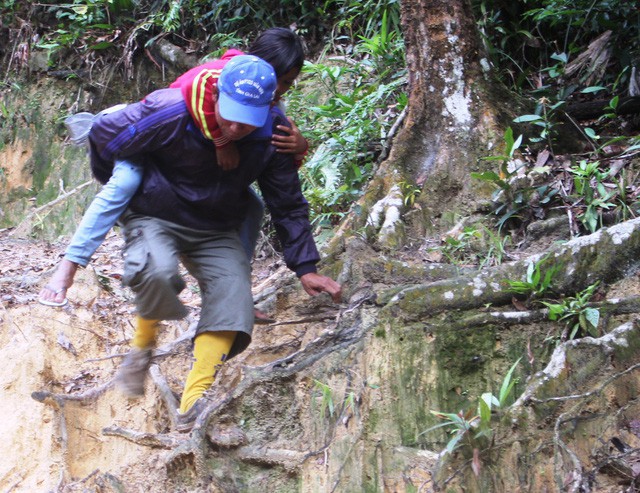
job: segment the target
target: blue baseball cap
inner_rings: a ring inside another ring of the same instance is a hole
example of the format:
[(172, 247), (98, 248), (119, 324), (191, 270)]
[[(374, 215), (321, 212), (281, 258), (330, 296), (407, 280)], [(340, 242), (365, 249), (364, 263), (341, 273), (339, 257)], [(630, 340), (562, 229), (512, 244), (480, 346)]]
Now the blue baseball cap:
[(277, 79), (273, 67), (262, 59), (251, 55), (240, 55), (232, 58), (225, 66), (222, 71), (217, 84), (219, 109), (221, 116), (227, 120), (259, 127), (263, 126), (267, 118), (277, 85)]

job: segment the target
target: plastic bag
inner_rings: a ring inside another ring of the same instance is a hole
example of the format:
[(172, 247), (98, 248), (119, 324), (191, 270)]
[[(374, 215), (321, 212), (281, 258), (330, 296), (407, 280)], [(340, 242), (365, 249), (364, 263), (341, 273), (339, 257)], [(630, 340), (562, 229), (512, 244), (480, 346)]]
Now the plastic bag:
[(125, 108), (128, 104), (121, 103), (103, 110), (96, 115), (88, 112), (83, 112), (77, 113), (66, 118), (64, 122), (73, 144), (79, 146), (87, 146), (87, 138), (90, 131), (95, 120), (98, 116), (107, 115)]
[(73, 144), (77, 146), (85, 146), (87, 143), (87, 138), (92, 126), (95, 116), (94, 114), (87, 112), (81, 112), (67, 117), (64, 122)]

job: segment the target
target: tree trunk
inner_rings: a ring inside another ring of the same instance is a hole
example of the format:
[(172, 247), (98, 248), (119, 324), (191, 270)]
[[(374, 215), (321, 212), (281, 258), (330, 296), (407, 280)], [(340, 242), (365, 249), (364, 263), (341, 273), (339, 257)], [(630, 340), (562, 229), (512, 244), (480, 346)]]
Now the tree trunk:
[[(465, 0), (419, 0), (402, 3), (401, 10), (409, 78), (409, 98), (405, 123), (395, 141), (389, 157), (380, 167), (365, 197), (364, 208), (368, 225), (377, 232), (377, 238), (382, 246), (395, 247), (406, 241), (405, 234), (422, 235), (426, 230), (450, 228), (452, 219), (441, 221), (442, 213), (460, 208), (460, 215), (472, 214), (477, 208), (478, 200), (487, 197), (489, 191), (469, 179), (469, 172), (478, 171), (482, 164), (478, 159), (489, 154), (497, 139), (500, 111), (497, 104), (497, 88), (488, 77), (489, 63), (483, 58), (469, 2)], [(406, 200), (407, 183), (422, 190), (415, 205)], [(401, 218), (408, 204), (421, 211)], [(405, 223), (413, 217), (409, 228)]]

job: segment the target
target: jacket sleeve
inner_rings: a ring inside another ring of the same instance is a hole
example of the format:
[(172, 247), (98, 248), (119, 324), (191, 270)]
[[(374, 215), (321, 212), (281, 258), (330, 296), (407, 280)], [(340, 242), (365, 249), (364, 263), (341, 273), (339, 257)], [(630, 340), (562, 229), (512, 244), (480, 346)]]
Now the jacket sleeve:
[(165, 89), (151, 93), (143, 101), (129, 105), (118, 111), (98, 117), (93, 124), (89, 137), (92, 171), (97, 180), (105, 184), (111, 175), (114, 160), (121, 158), (127, 158), (155, 151), (174, 142), (184, 134), (186, 124), (191, 120), (179, 89)]
[[(316, 265), (320, 258), (312, 233), (312, 229), (309, 219), (309, 206), (303, 195), (297, 169), (293, 162), (293, 158), (290, 154), (276, 153), (271, 149), (268, 165), (258, 179), (259, 185), (266, 203), (268, 207), (279, 239), (282, 245), (286, 264), (299, 277), (307, 273), (317, 271)], [(274, 118), (274, 125), (285, 124), (281, 118)]]

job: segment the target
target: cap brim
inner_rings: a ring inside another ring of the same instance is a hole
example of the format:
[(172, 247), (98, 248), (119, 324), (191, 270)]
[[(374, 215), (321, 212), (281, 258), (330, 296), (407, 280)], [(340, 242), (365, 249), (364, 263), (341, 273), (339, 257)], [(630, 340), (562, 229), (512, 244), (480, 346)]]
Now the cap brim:
[(225, 120), (241, 123), (257, 127), (262, 127), (266, 121), (269, 112), (270, 104), (266, 106), (252, 106), (240, 104), (223, 93), (219, 93), (219, 97), (218, 101), (220, 114)]

